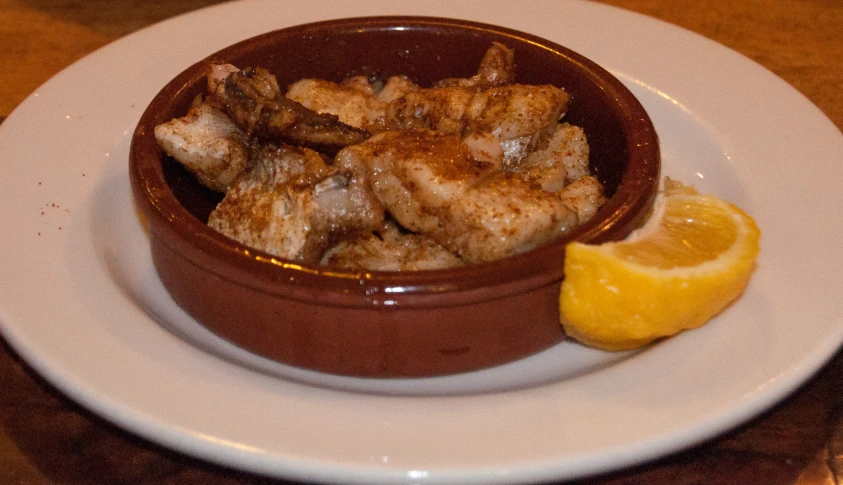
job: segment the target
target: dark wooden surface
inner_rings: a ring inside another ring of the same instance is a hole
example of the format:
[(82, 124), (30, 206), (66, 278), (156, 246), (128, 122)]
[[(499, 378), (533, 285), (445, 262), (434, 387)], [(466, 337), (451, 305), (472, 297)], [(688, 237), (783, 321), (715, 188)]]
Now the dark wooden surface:
[[(0, 484), (180, 483), (284, 483), (229, 470), (169, 451), (116, 428), (67, 399), (38, 376), (4, 342), (0, 341)], [(695, 448), (643, 466), (578, 482), (590, 485), (653, 484), (840, 484), (843, 470), (843, 354), (838, 354), (818, 375), (780, 405), (742, 427)], [(843, 130), (843, 0), (701, 0), (686, 3), (667, 0), (606, 0), (609, 3), (669, 21), (713, 39), (756, 60), (800, 90)], [(9, 114), (20, 101), (53, 74), (98, 47), (145, 25), (216, 2), (209, 0), (150, 1), (0, 0), (0, 120)]]

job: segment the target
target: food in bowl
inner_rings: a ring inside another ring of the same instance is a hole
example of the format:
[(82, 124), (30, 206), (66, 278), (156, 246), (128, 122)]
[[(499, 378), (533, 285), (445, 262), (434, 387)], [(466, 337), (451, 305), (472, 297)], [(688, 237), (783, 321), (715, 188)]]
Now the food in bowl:
[[(130, 153), (131, 183), (138, 206), (148, 220), (152, 259), (159, 276), (172, 298), (200, 324), (231, 343), (260, 356), (295, 367), (342, 375), (384, 378), (446, 375), (488, 368), (529, 356), (561, 342), (566, 337), (559, 322), (558, 298), (564, 271), (565, 247), (570, 241), (597, 242), (622, 239), (643, 222), (657, 191), (660, 168), (658, 137), (642, 105), (618, 79), (586, 58), (546, 39), (498, 26), (452, 19), (417, 17), (372, 17), (326, 21), (282, 29), (239, 42), (189, 66), (164, 86), (148, 105), (134, 132)], [(570, 97), (565, 121), (581, 128), (588, 138), (590, 170), (603, 186), (607, 200), (592, 218), (562, 237), (529, 251), (493, 261), (428, 271), (386, 271), (347, 269), (294, 262), (244, 245), (208, 227), (209, 216), (223, 198), (159, 148), (153, 128), (188, 113), (196, 97), (208, 90), (207, 65), (262, 66), (275, 75), (280, 86), (308, 78), (337, 81), (358, 75), (382, 80), (403, 73), (424, 87), (446, 78), (471, 79), (484, 53), (496, 41), (517, 51), (516, 78), (526, 84), (564, 86)]]
[(533, 249), (569, 232), (592, 217), (605, 201), (603, 186), (589, 171), (587, 139), (581, 128), (562, 122), (571, 97), (560, 86), (517, 84), (514, 69), (516, 53), (504, 44), (494, 41), (484, 54), (473, 77), (440, 79), (431, 87), (422, 87), (403, 74), (377, 80), (358, 75), (337, 82), (311, 78), (299, 80), (283, 90), (272, 73), (260, 67), (240, 69), (230, 64), (208, 64), (208, 90), (184, 116), (155, 127), (155, 136), (160, 146), (210, 188), (226, 194), (209, 216), (208, 226), (245, 245), (294, 262), (378, 271), (436, 269), (492, 261)]

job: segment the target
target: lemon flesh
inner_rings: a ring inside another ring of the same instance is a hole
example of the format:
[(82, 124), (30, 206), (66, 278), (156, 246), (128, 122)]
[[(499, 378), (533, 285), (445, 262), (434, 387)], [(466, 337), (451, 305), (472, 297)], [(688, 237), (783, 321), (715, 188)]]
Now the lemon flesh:
[(759, 250), (760, 232), (754, 220), (737, 207), (714, 196), (699, 194), (692, 188), (669, 182), (666, 189), (657, 199), (653, 213), (647, 223), (623, 241), (594, 245), (571, 243), (566, 247), (565, 276), (560, 293), (560, 313), (563, 327), (568, 335), (586, 344), (609, 350), (624, 350), (638, 348), (660, 338), (702, 325), (740, 296), (750, 279)]

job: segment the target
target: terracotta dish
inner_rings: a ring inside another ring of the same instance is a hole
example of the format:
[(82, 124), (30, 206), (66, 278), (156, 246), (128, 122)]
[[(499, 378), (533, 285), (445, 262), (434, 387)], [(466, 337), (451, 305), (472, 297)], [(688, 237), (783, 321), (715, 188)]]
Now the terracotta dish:
[(489, 367), (528, 356), (564, 340), (557, 308), (566, 244), (572, 240), (595, 242), (621, 239), (642, 222), (656, 194), (660, 169), (659, 141), (647, 113), (623, 84), (595, 63), (561, 46), (532, 35), (494, 26), (449, 19), (410, 17), (374, 17), (321, 22), (275, 31), (240, 42), (208, 57), (243, 67), (263, 66), (276, 75), (281, 87), (307, 76), (337, 81), (355, 74), (386, 76), (405, 73), (422, 86), (447, 77), (469, 77), (475, 73), (481, 56), (494, 40), (515, 49), (517, 83), (552, 84), (565, 88), (573, 97), (565, 120), (584, 129), (590, 143), (592, 170), (606, 187), (610, 199), (592, 220), (564, 238), (532, 251), (499, 261), (446, 270), (399, 273), (361, 273), (298, 265), (244, 246), (206, 227), (207, 216), (221, 197), (205, 189), (157, 147), (153, 132), (154, 126), (185, 114), (193, 98), (205, 89), (204, 60), (190, 67), (165, 86), (146, 109), (134, 133), (130, 155), (131, 182), (137, 202), (149, 221), (152, 256), (161, 280), (176, 302), (197, 320), (218, 335), (251, 352), (289, 365), (337, 374), (376, 377), (418, 377), (458, 373)]

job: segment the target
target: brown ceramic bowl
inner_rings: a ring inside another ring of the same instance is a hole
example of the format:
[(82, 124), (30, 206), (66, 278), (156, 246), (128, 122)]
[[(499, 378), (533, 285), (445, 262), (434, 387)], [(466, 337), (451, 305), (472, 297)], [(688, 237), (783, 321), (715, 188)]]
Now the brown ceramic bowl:
[(220, 198), (202, 187), (155, 144), (154, 126), (185, 114), (193, 98), (206, 88), (202, 61), (189, 67), (164, 87), (147, 108), (134, 133), (130, 155), (131, 182), (136, 200), (149, 221), (153, 261), (163, 283), (177, 303), (213, 332), (246, 350), (294, 366), (343, 375), (379, 377), (412, 377), (451, 374), (489, 367), (528, 356), (560, 342), (565, 337), (559, 322), (558, 301), (566, 244), (572, 240), (596, 242), (620, 239), (640, 225), (656, 194), (660, 168), (659, 142), (649, 117), (634, 96), (613, 76), (589, 60), (561, 46), (532, 35), (494, 26), (449, 19), (410, 17), (377, 17), (329, 21), (293, 27), (254, 37), (217, 52), (209, 58), (243, 67), (263, 66), (276, 75), (282, 87), (305, 76), (337, 80), (356, 74), (379, 75), (406, 74), (424, 86), (446, 77), (469, 77), (475, 73), (480, 59), (493, 40), (515, 48), (517, 82), (532, 84), (550, 83), (564, 88), (573, 96), (566, 120), (583, 128), (590, 142), (592, 168), (612, 197), (591, 221), (562, 239), (527, 253), (495, 262), (447, 270), (400, 273), (354, 272), (298, 265), (249, 248), (206, 227), (207, 216)]

